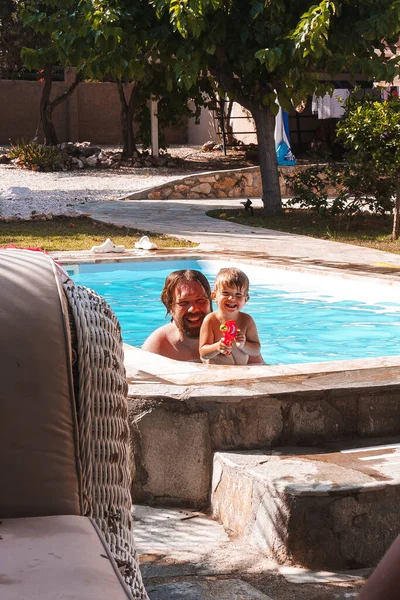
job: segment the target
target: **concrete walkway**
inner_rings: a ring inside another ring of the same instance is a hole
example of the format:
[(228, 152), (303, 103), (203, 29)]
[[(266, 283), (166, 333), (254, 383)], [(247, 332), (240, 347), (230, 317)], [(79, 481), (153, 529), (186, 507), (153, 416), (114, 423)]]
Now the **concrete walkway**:
[[(240, 208), (240, 200), (202, 199), (200, 200), (122, 200), (110, 202), (92, 202), (76, 208), (96, 219), (101, 221), (159, 233), (167, 234), (201, 244), (199, 250), (224, 252), (255, 253), (261, 257), (330, 267), (336, 267), (394, 275), (400, 267), (400, 255), (352, 245), (260, 228), (254, 228), (208, 217), (206, 211), (219, 208)], [(254, 200), (254, 207), (261, 206), (261, 200)]]

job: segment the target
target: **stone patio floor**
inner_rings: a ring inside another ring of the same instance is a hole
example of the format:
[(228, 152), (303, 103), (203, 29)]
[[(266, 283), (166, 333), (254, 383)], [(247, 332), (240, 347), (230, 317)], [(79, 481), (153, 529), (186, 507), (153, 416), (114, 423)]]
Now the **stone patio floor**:
[(185, 509), (135, 506), (133, 511), (135, 543), (139, 553), (142, 574), (150, 600), (341, 600), (354, 599), (370, 570), (363, 570), (339, 573), (310, 571), (302, 568), (279, 566), (252, 547), (243, 539), (230, 539), (222, 526), (203, 513)]

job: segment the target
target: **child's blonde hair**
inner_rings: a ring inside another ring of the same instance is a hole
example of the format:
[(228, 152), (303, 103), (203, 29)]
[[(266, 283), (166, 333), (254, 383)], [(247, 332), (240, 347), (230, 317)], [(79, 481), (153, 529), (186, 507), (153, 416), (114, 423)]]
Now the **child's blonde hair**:
[(217, 274), (215, 279), (214, 286), (214, 292), (220, 289), (224, 285), (231, 287), (235, 287), (239, 289), (247, 296), (249, 291), (249, 280), (246, 274), (242, 271), (236, 268), (222, 268)]

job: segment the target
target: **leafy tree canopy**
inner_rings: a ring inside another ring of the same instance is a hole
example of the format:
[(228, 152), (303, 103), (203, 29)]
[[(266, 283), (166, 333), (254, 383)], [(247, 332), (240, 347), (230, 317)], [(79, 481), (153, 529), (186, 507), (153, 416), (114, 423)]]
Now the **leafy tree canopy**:
[(364, 78), (392, 81), (399, 57), (388, 61), (384, 53), (386, 45), (397, 41), (400, 28), (400, 1), (394, 0), (324, 0), (317, 4), (303, 0), (152, 0), (160, 16), (168, 13), (172, 26), (183, 37), (179, 53), (187, 57), (186, 69), (181, 73), (181, 78), (190, 81), (195, 75), (197, 69), (207, 67), (219, 83), (229, 94), (252, 113), (256, 123), (266, 212), (274, 214), (280, 210), (280, 195), (273, 150), (273, 123), (270, 116), (278, 113), (278, 103), (287, 110), (303, 101), (313, 93), (321, 94), (330, 89), (329, 79), (344, 72), (354, 75), (362, 73)]
[(23, 69), (24, 65), (21, 56), (21, 51), (22, 47), (28, 44), (33, 47), (38, 47), (44, 43), (43, 36), (24, 26), (19, 17), (19, 12), (20, 6), (18, 0), (1, 0), (0, 5), (0, 70), (9, 71), (19, 71)]
[(400, 99), (395, 96), (386, 100), (381, 100), (371, 97), (358, 99), (353, 94), (347, 102), (347, 109), (345, 117), (338, 123), (337, 130), (338, 136), (342, 141), (353, 161), (363, 163), (365, 167), (374, 168), (396, 179), (400, 170)]
[[(23, 56), (26, 63), (34, 67), (54, 53), (63, 66), (75, 66), (85, 77), (96, 80), (117, 82), (122, 103), (125, 107), (125, 128), (134, 114), (141, 119), (148, 115), (144, 105), (150, 97), (162, 100), (159, 109), (160, 124), (176, 123), (189, 112), (187, 106), (188, 97), (194, 97), (199, 105), (202, 101), (197, 72), (194, 80), (196, 85), (181, 86), (177, 75), (179, 71), (177, 54), (182, 36), (172, 31), (167, 14), (158, 20), (154, 7), (146, 0), (98, 0), (94, 2), (87, 0), (64, 0), (61, 5), (53, 0), (42, 0), (39, 6), (36, 0), (25, 0), (21, 18), (37, 31), (48, 34), (52, 43), (48, 49), (24, 49)], [(121, 85), (128, 82), (134, 83), (135, 88), (130, 99), (125, 98)], [(143, 138), (148, 141), (144, 127), (141, 132)]]
[(346, 71), (353, 75), (362, 73), (366, 80), (377, 79), (393, 80), (399, 58), (390, 61), (384, 60), (385, 40), (390, 44), (398, 40), (400, 25), (400, 2), (391, 0), (365, 0), (358, 2), (350, 0), (324, 0), (319, 4), (313, 4), (307, 0), (174, 0), (153, 0), (159, 15), (168, 12), (173, 26), (188, 43), (181, 51), (191, 47), (186, 75), (189, 79), (195, 72), (195, 66), (203, 61), (222, 77), (231, 78), (233, 93), (256, 100), (276, 111), (275, 100), (289, 110), (291, 101), (295, 104), (317, 90), (323, 91), (319, 83), (324, 80), (324, 73), (332, 77)]

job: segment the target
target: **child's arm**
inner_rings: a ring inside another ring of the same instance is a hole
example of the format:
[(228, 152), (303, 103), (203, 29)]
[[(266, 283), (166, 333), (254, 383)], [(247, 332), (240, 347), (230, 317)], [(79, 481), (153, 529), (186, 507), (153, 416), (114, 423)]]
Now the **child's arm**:
[(206, 316), (201, 327), (200, 334), (199, 343), (199, 347), (200, 357), (203, 359), (211, 359), (215, 357), (220, 353), (224, 354), (232, 349), (223, 343), (222, 338), (218, 341), (214, 341), (214, 335), (212, 326), (213, 314), (211, 314)]
[(238, 331), (236, 338), (236, 345), (241, 351), (249, 356), (258, 356), (261, 351), (261, 347), (256, 326), (253, 318), (249, 315), (243, 315), (245, 318), (246, 332), (246, 336), (242, 331)]

